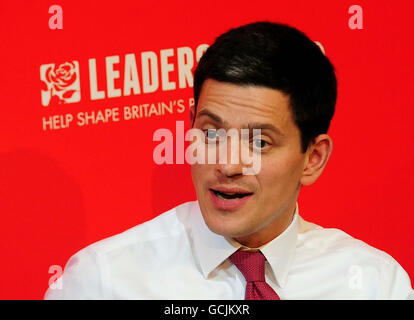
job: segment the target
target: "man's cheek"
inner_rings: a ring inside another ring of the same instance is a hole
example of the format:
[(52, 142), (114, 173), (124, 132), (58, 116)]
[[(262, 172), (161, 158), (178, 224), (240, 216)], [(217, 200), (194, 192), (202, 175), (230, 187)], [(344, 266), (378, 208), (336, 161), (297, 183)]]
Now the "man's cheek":
[(199, 183), (200, 184), (202, 177), (200, 167), (201, 166), (197, 164), (193, 164), (192, 166), (191, 164), (191, 176), (194, 184), (196, 187)]

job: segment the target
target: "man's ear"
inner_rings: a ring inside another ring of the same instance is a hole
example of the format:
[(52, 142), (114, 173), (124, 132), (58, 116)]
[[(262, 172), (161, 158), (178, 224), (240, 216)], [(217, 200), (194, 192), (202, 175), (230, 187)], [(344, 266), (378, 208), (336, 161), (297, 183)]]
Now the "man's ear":
[(329, 159), (332, 152), (333, 147), (333, 143), (331, 138), (326, 134), (321, 134), (315, 138), (313, 142), (309, 146), (306, 152), (306, 158), (305, 167), (300, 181), (302, 185), (310, 185), (314, 183), (319, 177), (322, 173)]

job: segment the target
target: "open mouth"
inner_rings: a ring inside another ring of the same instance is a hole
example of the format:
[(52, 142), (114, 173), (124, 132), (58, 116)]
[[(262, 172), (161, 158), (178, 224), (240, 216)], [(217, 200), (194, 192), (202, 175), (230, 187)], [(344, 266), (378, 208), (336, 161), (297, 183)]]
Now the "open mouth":
[(241, 188), (236, 187), (232, 188), (228, 187), (216, 187), (216, 189), (209, 188), (210, 197), (212, 204), (216, 209), (226, 213), (234, 211), (239, 209), (243, 207), (255, 193), (250, 192)]
[(218, 198), (226, 200), (239, 199), (243, 198), (252, 194), (253, 193), (227, 193), (219, 191), (212, 189), (210, 189)]

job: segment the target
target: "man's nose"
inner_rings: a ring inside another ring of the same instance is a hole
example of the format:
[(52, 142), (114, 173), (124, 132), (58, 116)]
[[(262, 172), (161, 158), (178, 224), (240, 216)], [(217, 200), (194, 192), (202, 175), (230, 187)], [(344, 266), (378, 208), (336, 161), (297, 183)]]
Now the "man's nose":
[(238, 176), (243, 174), (242, 165), (240, 164), (234, 164), (228, 163), (230, 164), (217, 164), (216, 167), (216, 171), (221, 175), (228, 177), (233, 177)]
[(218, 173), (227, 177), (232, 177), (244, 174), (243, 173), (243, 165), (241, 159), (240, 145), (238, 139), (233, 139), (227, 136), (227, 144), (221, 145), (217, 148), (218, 154), (218, 161), (216, 165), (216, 169)]

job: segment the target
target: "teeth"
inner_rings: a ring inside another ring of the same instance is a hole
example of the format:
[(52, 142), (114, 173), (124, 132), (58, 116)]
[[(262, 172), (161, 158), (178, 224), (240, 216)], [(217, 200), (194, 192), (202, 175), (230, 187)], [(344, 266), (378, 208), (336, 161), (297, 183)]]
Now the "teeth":
[(216, 195), (218, 197), (225, 200), (233, 199), (237, 198), (241, 198), (245, 196), (247, 194), (231, 193), (225, 193), (217, 191), (214, 191), (214, 192)]
[(218, 196), (219, 198), (227, 200), (229, 199), (233, 199), (234, 198), (226, 194), (223, 194), (219, 193)]

